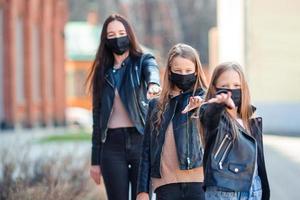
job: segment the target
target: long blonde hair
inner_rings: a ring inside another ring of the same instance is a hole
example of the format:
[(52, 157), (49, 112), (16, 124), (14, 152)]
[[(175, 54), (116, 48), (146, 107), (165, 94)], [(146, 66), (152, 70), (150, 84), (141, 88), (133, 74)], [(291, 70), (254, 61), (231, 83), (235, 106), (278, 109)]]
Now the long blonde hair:
[(203, 70), (202, 67), (199, 56), (196, 50), (192, 47), (186, 44), (180, 43), (178, 43), (171, 48), (168, 54), (166, 69), (163, 80), (163, 85), (161, 94), (158, 101), (157, 108), (157, 112), (155, 112), (157, 116), (157, 119), (153, 122), (157, 129), (160, 125), (162, 120), (162, 116), (166, 108), (166, 105), (169, 100), (171, 95), (171, 91), (173, 90), (175, 85), (170, 81), (171, 68), (173, 60), (177, 57), (181, 57), (189, 60), (193, 62), (195, 66), (195, 73), (197, 78), (193, 89), (193, 93), (195, 93), (197, 89), (201, 88), (204, 90), (208, 89), (207, 88), (207, 84), (205, 75)]
[(216, 84), (220, 76), (225, 72), (229, 70), (232, 70), (238, 73), (240, 78), (241, 84), (241, 106), (239, 110), (239, 113), (246, 129), (250, 132), (250, 119), (253, 114), (253, 112), (251, 108), (251, 103), (249, 88), (244, 75), (242, 68), (238, 63), (234, 62), (226, 62), (219, 64), (214, 70), (211, 79), (211, 80), (206, 96), (205, 101), (206, 101), (216, 96)]

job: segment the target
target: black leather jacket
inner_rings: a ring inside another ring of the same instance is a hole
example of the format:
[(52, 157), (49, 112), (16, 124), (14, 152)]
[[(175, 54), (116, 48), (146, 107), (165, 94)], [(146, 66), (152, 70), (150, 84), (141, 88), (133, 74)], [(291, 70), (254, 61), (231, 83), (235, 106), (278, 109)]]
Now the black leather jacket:
[[(126, 68), (119, 93), (121, 99), (132, 122), (140, 134), (144, 133), (145, 119), (148, 108), (148, 101), (146, 97), (147, 91), (147, 87), (149, 83), (154, 83), (159, 85), (159, 72), (157, 63), (154, 57), (150, 54), (144, 54), (139, 58), (134, 58), (128, 57), (123, 61), (122, 65), (126, 66)], [(100, 105), (94, 105), (93, 110), (93, 122), (92, 145), (92, 165), (100, 165), (101, 159), (101, 144), (105, 142), (108, 128), (108, 123), (112, 110), (115, 94), (114, 80), (112, 72), (112, 67), (109, 67), (105, 73), (105, 77)]]
[[(235, 121), (236, 126), (233, 126), (228, 116), (224, 114), (225, 110), (225, 104), (209, 104), (203, 105), (200, 110), (200, 118), (205, 130), (205, 139), (204, 168), (205, 174), (204, 187), (211, 186), (215, 186), (225, 191), (249, 191), (251, 186), (256, 162), (258, 167), (258, 174), (261, 178), (263, 193), (263, 200), (268, 200), (270, 197), (270, 190), (265, 165), (263, 149), (262, 132), (262, 118), (255, 118), (251, 119), (250, 124), (251, 136), (246, 133), (245, 129), (240, 126)], [(233, 139), (233, 133), (234, 129), (238, 133), (235, 139)]]
[[(161, 154), (165, 138), (165, 134), (170, 122), (172, 121), (174, 134), (179, 164), (179, 168), (182, 170), (192, 169), (202, 165), (203, 153), (204, 152), (202, 146), (200, 139), (200, 135), (197, 128), (197, 120), (199, 123), (199, 119), (191, 118), (192, 112), (185, 114), (181, 113), (188, 103), (193, 93), (192, 91), (181, 94), (170, 99), (168, 103), (165, 111), (163, 114), (161, 125), (158, 127), (153, 127), (153, 123), (156, 119), (157, 103), (157, 99), (153, 100), (149, 103), (149, 110), (147, 116), (143, 146), (138, 178), (138, 187), (137, 192), (149, 192), (150, 181), (151, 177), (157, 178), (161, 178), (160, 169)], [(204, 95), (204, 91), (200, 89), (196, 91), (195, 95), (202, 96)]]

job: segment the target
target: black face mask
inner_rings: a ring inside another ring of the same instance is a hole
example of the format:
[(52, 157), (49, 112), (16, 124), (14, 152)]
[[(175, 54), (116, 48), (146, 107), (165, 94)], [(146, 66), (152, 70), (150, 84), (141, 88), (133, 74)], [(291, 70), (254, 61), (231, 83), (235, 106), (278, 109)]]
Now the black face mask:
[(234, 89), (220, 88), (216, 88), (217, 92), (217, 94), (226, 93), (227, 95), (227, 92), (231, 92), (231, 97), (236, 107), (240, 108), (242, 99), (241, 93), (241, 89)]
[(196, 81), (196, 77), (194, 73), (185, 75), (175, 73), (171, 72), (170, 81), (174, 84), (180, 89), (184, 91), (185, 91), (192, 88), (194, 85)]
[(106, 38), (106, 43), (107, 47), (111, 49), (112, 51), (113, 52), (117, 54), (117, 55), (121, 55), (126, 51), (129, 49), (130, 45), (129, 39), (128, 36), (124, 36), (122, 37), (107, 39)]

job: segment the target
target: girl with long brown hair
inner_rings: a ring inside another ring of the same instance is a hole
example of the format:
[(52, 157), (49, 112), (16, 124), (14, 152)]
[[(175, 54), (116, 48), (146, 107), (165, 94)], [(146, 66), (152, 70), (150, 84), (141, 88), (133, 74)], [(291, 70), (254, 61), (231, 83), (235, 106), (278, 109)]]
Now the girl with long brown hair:
[(93, 123), (92, 146), (92, 155), (90, 173), (93, 180), (99, 185), (102, 174), (107, 194), (109, 200), (124, 199), (128, 199), (129, 193), (129, 183), (131, 183), (131, 199), (136, 199), (136, 190), (137, 176), (144, 132), (145, 117), (148, 107), (148, 98), (152, 98), (156, 96), (160, 93), (161, 89), (159, 85), (159, 70), (155, 58), (150, 54), (144, 54), (141, 49), (132, 28), (127, 20), (122, 16), (118, 14), (112, 14), (105, 20), (102, 31), (100, 44), (91, 70), (88, 79), (93, 98)]
[(262, 134), (262, 119), (253, 117), (255, 109), (250, 103), (250, 92), (244, 74), (240, 65), (234, 62), (227, 62), (219, 65), (214, 70), (205, 100), (200, 109), (200, 118), (202, 127), (204, 130), (205, 146), (204, 161), (204, 181), (205, 195), (206, 199), (215, 200), (268, 200), (270, 195), (269, 186), (266, 172), (263, 149)]
[[(176, 199), (197, 200), (204, 199), (204, 193), (202, 189), (203, 173), (202, 163), (203, 153), (203, 147), (201, 143), (198, 121), (192, 117), (195, 111), (186, 112), (184, 108), (188, 108), (188, 101), (194, 96), (204, 96), (207, 86), (204, 74), (197, 51), (189, 45), (183, 44), (177, 44), (171, 48), (169, 52), (163, 84), (162, 92), (159, 98), (152, 100), (149, 104), (149, 108), (147, 116), (144, 141), (138, 180), (138, 200), (149, 199), (149, 194), (153, 189), (156, 194), (157, 200), (163, 199), (178, 200)], [(200, 98), (193, 98), (192, 101), (196, 104), (200, 104)]]

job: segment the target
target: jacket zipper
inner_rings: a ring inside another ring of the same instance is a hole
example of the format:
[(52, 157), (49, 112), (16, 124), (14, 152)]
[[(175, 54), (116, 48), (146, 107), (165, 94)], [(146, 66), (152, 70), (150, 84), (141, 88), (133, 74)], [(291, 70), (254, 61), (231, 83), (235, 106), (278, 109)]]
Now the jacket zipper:
[(138, 85), (140, 85), (140, 82), (138, 74), (138, 66), (135, 66), (135, 72)]
[(221, 160), (219, 162), (219, 169), (223, 169), (223, 163), (225, 159), (229, 149), (232, 143), (229, 143), (225, 150), (223, 155), (222, 156)]
[[(107, 126), (104, 132), (105, 134), (104, 142), (106, 140), (107, 134), (108, 126)], [(108, 123), (110, 119), (113, 111), (113, 106), (112, 106), (108, 120)], [(115, 92), (115, 91), (114, 90), (114, 92)], [(115, 96), (114, 97), (115, 99)]]
[(145, 125), (145, 121), (143, 117), (141, 116), (141, 112), (137, 98), (136, 92), (134, 86), (132, 73), (130, 73), (131, 83), (132, 85), (135, 98), (134, 97), (139, 113), (140, 117), (144, 125)]
[(225, 144), (226, 141), (231, 139), (230, 135), (228, 134), (226, 134), (221, 143), (216, 152), (214, 156), (214, 159), (216, 159), (220, 152), (222, 148)]
[(105, 80), (107, 80), (107, 81), (112, 88), (114, 88), (114, 86), (109, 80), (107, 77), (108, 76), (105, 76)]
[[(257, 165), (258, 148), (257, 150), (258, 147), (257, 146), (257, 141), (256, 140), (253, 136), (249, 134), (249, 135), (245, 133), (242, 131), (243, 133), (241, 134), (245, 134), (249, 137), (252, 138), (253, 142), (254, 141), (256, 150), (255, 161)], [(254, 166), (252, 173), (251, 184), (253, 182), (254, 176), (255, 168)]]
[[(191, 163), (190, 159), (189, 155), (190, 156), (189, 148), (189, 144), (190, 140), (189, 134), (188, 130), (189, 132), (189, 124), (188, 111), (186, 115), (187, 117), (187, 124), (186, 129), (187, 143), (187, 168), (189, 171), (190, 167), (190, 163)], [(186, 100), (189, 101), (189, 100), (190, 99)]]
[[(256, 165), (259, 165), (257, 163), (258, 151), (257, 142), (255, 138), (253, 136), (249, 135), (247, 136), (251, 137), (255, 142), (253, 143), (255, 143), (256, 153), (255, 159)], [(252, 184), (253, 180), (255, 177), (254, 178), (255, 167), (252, 169), (254, 169), (252, 172), (252, 177), (251, 182)], [(255, 166), (257, 167), (257, 171), (258, 170), (258, 166)]]
[[(107, 73), (105, 76), (105, 79), (114, 90), (114, 86), (107, 77), (108, 77)], [(105, 138), (103, 139), (101, 138), (102, 141), (105, 141), (107, 136), (108, 125), (104, 131), (105, 135)], [(113, 108), (112, 108), (110, 113), (108, 121), (110, 120), (113, 110)]]

